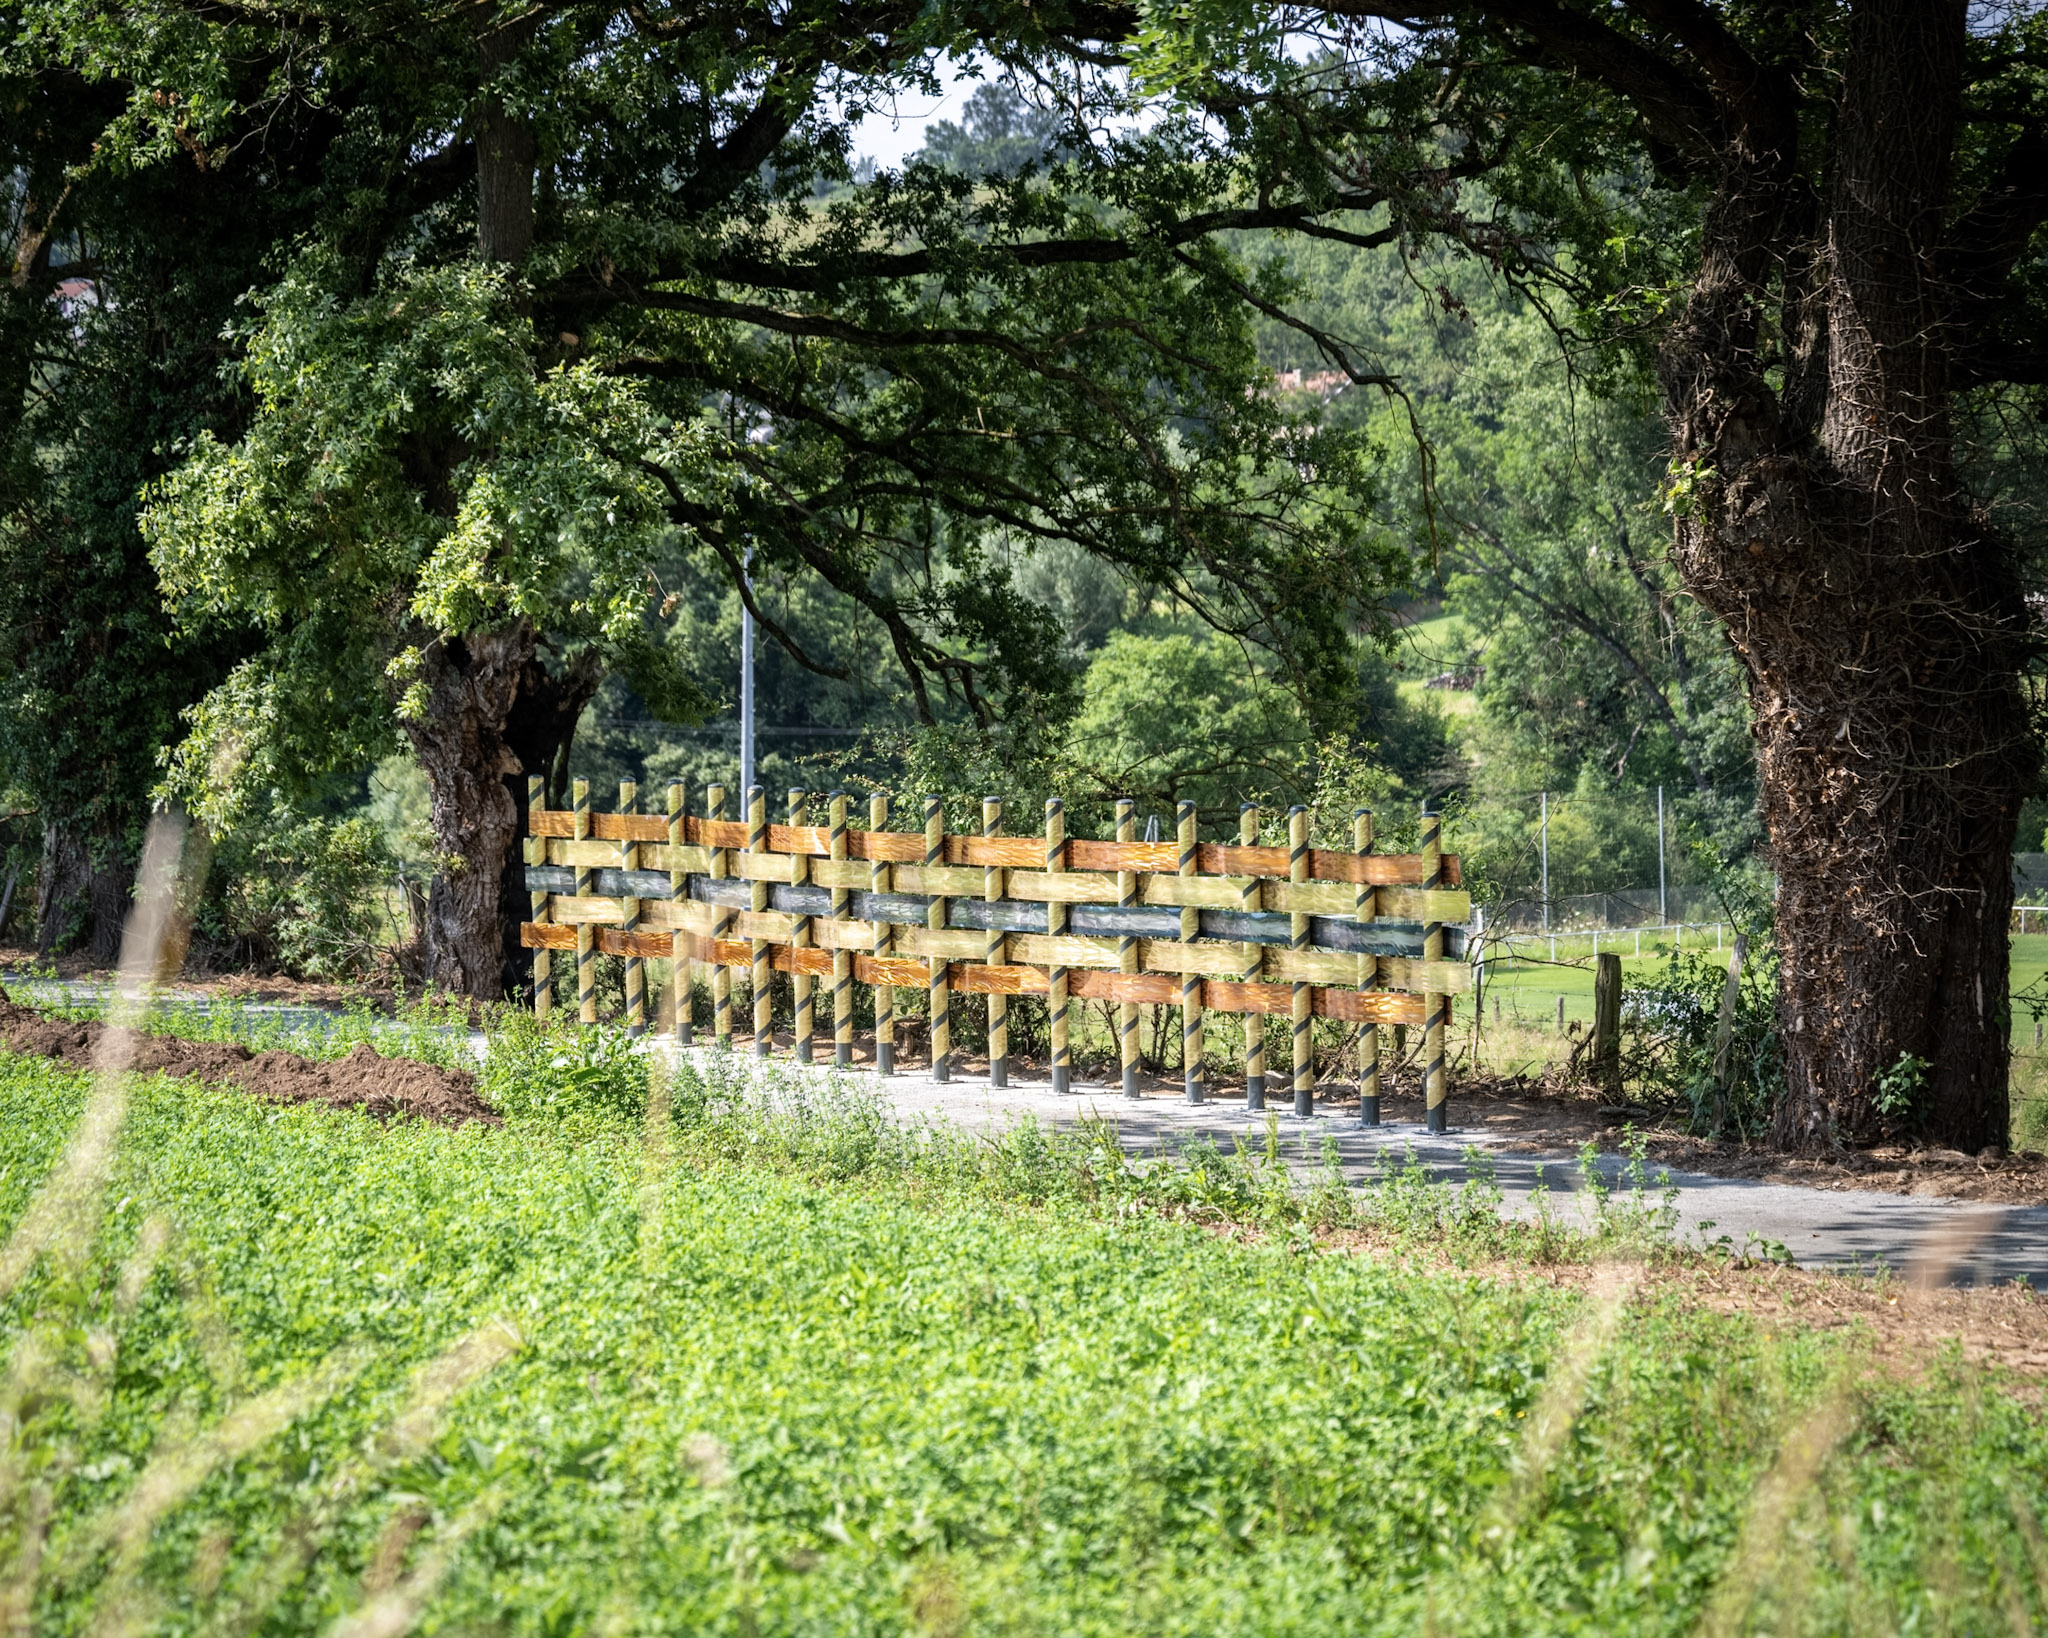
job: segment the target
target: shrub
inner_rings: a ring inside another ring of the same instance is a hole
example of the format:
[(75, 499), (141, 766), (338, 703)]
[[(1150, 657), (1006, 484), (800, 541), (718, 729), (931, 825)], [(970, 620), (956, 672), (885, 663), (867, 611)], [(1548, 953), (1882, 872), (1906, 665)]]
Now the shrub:
[(391, 934), (386, 897), (394, 875), (393, 862), (377, 827), (364, 818), (332, 819), (300, 815), (279, 803), (267, 823), (244, 825), (223, 838), (215, 850), (208, 892), (197, 916), (197, 930), (229, 964), (282, 970), (301, 977), (331, 979), (361, 977), (385, 959)]
[(547, 1118), (574, 1124), (582, 1120), (637, 1119), (645, 1113), (649, 1094), (649, 1063), (620, 1026), (578, 1026), (571, 1014), (558, 1013), (543, 1021), (519, 1007), (505, 1008), (490, 1034), (487, 1054), (479, 1079), (479, 1093), (504, 1115), (513, 1118)]

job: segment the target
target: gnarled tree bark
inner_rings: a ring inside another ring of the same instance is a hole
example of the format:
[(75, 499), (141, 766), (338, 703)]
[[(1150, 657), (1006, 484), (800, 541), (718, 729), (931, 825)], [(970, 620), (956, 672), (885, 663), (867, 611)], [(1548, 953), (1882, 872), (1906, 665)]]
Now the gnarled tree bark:
[(444, 638), (427, 648), (421, 678), (428, 688), (426, 711), (407, 731), (429, 783), (437, 868), (428, 895), (424, 927), (427, 982), (438, 990), (479, 1000), (497, 1000), (524, 990), (529, 964), (519, 942), (519, 926), (529, 913), (523, 858), (527, 775), (552, 770), (604, 673), (593, 654), (550, 673), (532, 623), (523, 620), (499, 631)]
[[(2020, 802), (2033, 789), (2038, 761), (2017, 679), (2027, 636), (2013, 553), (1966, 506), (1954, 470), (1948, 419), (1954, 334), (1940, 265), (1966, 42), (1961, 0), (1864, 0), (1854, 11), (1829, 196), (1814, 201), (1791, 171), (1791, 130), (1751, 126), (1734, 145), (1706, 220), (1701, 272), (1661, 366), (1676, 447), (1677, 561), (1688, 587), (1725, 621), (1750, 677), (1767, 836), (1779, 883), (1780, 1017), (1788, 1085), (1775, 1121), (1781, 1147), (1808, 1148), (1874, 1139), (1898, 1124), (1961, 1148), (2004, 1143), (2007, 1126), (2009, 856)], [(1875, 1096), (1882, 1078), (1903, 1092), (1916, 1080), (1909, 1058), (1926, 1066), (1910, 1113), (1886, 1117)], [(1772, 275), (1783, 279), (1776, 342), (1765, 336)], [(1760, 360), (1776, 351), (1785, 375), (1770, 381)]]

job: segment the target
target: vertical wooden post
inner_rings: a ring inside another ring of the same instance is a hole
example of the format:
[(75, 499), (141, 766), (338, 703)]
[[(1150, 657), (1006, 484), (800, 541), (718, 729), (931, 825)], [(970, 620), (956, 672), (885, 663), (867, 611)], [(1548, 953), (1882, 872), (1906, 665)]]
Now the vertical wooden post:
[[(1126, 1097), (1137, 1097), (1139, 1011), (1135, 1002), (1127, 1000), (1119, 1005), (1118, 1030), (1123, 1092)], [(1116, 840), (1127, 845), (1135, 841), (1135, 800), (1121, 797), (1116, 804)], [(1139, 965), (1139, 942), (1135, 934), (1121, 936), (1119, 947), (1119, 972), (1135, 976)], [(1131, 871), (1120, 871), (1118, 877), (1120, 907), (1132, 907), (1138, 904), (1138, 875)]]
[[(885, 983), (874, 986), (876, 1071), (885, 1076), (892, 1074), (894, 1066), (894, 987)], [(892, 873), (889, 863), (871, 848), (870, 865), (870, 894), (883, 895), (890, 892)], [(891, 925), (877, 906), (874, 912), (874, 934), (873, 955), (879, 960), (890, 956), (892, 941)], [(884, 792), (871, 793), (869, 805), (869, 833), (872, 838), (886, 829), (890, 799)]]
[[(1294, 1113), (1300, 1117), (1314, 1114), (1314, 1077), (1312, 1023), (1312, 985), (1296, 981), (1292, 991), (1292, 1034)], [(1306, 883), (1309, 863), (1308, 813), (1304, 806), (1296, 805), (1289, 809), (1289, 882)], [(1290, 949), (1305, 950), (1310, 938), (1310, 916), (1296, 908), (1290, 914)]]
[[(833, 950), (833, 1003), (834, 1063), (837, 1068), (848, 1068), (852, 1060), (852, 954), (841, 939), (835, 939)], [(834, 791), (828, 796), (829, 855), (842, 872), (848, 858), (848, 800), (845, 791)], [(844, 885), (843, 874), (835, 874), (831, 895), (832, 914), (835, 922), (851, 919), (851, 890)]]
[[(693, 963), (690, 953), (690, 930), (672, 923), (671, 982), (674, 1038), (678, 1046), (687, 1047), (693, 1043)], [(688, 904), (688, 874), (682, 867), (681, 849), (686, 845), (685, 788), (681, 781), (669, 781), (667, 792), (671, 904)]]
[[(1265, 1106), (1266, 1019), (1263, 1011), (1249, 1010), (1245, 1014), (1246, 1106), (1248, 1111), (1262, 1111)], [(1245, 803), (1240, 808), (1240, 844), (1247, 849), (1258, 845), (1259, 809), (1256, 804)], [(1243, 879), (1240, 896), (1242, 910), (1249, 913), (1263, 910), (1262, 881), (1257, 875), (1247, 875)], [(1247, 977), (1258, 978), (1263, 953), (1261, 946), (1247, 941), (1243, 948)]]
[[(931, 1078), (938, 1083), (951, 1080), (950, 1001), (947, 959), (935, 952), (928, 959), (930, 1016)], [(930, 869), (943, 865), (944, 849), (943, 803), (937, 795), (924, 797), (925, 866)], [(944, 896), (931, 894), (926, 921), (928, 930), (943, 930), (946, 926), (948, 902)]]
[[(752, 1027), (753, 1055), (758, 1059), (767, 1059), (772, 1049), (772, 950), (770, 941), (760, 935), (760, 923), (756, 920), (751, 941)], [(770, 882), (759, 873), (761, 857), (768, 852), (765, 789), (757, 785), (747, 790), (747, 848), (751, 911), (756, 918), (764, 916), (769, 907)]]
[(1599, 1085), (1611, 1095), (1618, 1096), (1620, 1092), (1621, 961), (1617, 953), (1607, 952), (1595, 956), (1595, 996), (1593, 1050), (1594, 1075)]
[[(793, 970), (792, 983), (796, 1057), (800, 1063), (809, 1064), (813, 1058), (814, 1012), (814, 984), (809, 974)], [(807, 795), (802, 789), (790, 789), (787, 794), (788, 824), (793, 829), (803, 828), (807, 819)], [(812, 943), (811, 917), (797, 914), (793, 919), (791, 951), (810, 947)], [(809, 883), (808, 855), (794, 847), (791, 856), (791, 885), (798, 886)]]
[[(528, 778), (528, 836), (525, 855), (528, 866), (544, 866), (546, 862), (546, 839), (538, 834), (541, 817), (545, 810), (545, 782), (543, 776), (533, 775)], [(533, 952), (533, 991), (535, 1017), (543, 1021), (551, 1015), (553, 1000), (552, 950), (540, 948)], [(531, 915), (535, 925), (544, 925), (552, 920), (549, 895), (544, 892), (530, 892)]]
[[(722, 1050), (730, 1051), (733, 1043), (730, 970), (719, 957), (714, 947), (712, 969), (715, 1044)], [(713, 880), (724, 880), (730, 876), (731, 851), (723, 846), (711, 847), (707, 844), (709, 855), (709, 873)], [(707, 813), (710, 823), (721, 824), (725, 821), (725, 787), (714, 783), (707, 788)], [(722, 910), (714, 919), (714, 941), (729, 936), (735, 918), (730, 910)]]
[[(638, 1038), (646, 1033), (644, 962), (639, 956), (628, 952), (625, 958), (626, 1019), (629, 1037)], [(622, 931), (629, 935), (637, 934), (640, 928), (641, 904), (639, 897), (630, 892), (630, 883), (625, 883), (627, 891), (621, 895)], [(619, 842), (619, 870), (623, 872), (638, 870), (638, 843), (623, 834)], [(619, 813), (624, 817), (638, 812), (637, 781), (622, 781), (619, 788)]]
[[(1052, 1059), (1052, 1090), (1057, 1095), (1069, 1094), (1071, 1086), (1068, 979), (1067, 968), (1055, 965), (1048, 970), (1048, 1001)], [(1045, 807), (1046, 870), (1049, 875), (1065, 870), (1065, 825), (1062, 799), (1056, 797), (1047, 799)], [(1065, 935), (1067, 925), (1067, 905), (1049, 898), (1046, 905), (1048, 935), (1056, 937)]]
[[(595, 929), (590, 923), (578, 922), (576, 936), (578, 1023), (589, 1025), (597, 1023), (595, 992)], [(574, 839), (580, 843), (590, 840), (591, 822), (588, 781), (579, 779), (572, 782), (574, 813)], [(594, 893), (594, 873), (580, 859), (575, 868), (575, 892), (580, 898)]]
[[(1201, 974), (1184, 969), (1182, 980), (1184, 1098), (1190, 1105), (1204, 1102), (1203, 1063), (1205, 1048)], [(1197, 811), (1195, 802), (1181, 799), (1177, 804), (1178, 875), (1185, 879), (1196, 875), (1198, 859)], [(1199, 933), (1199, 906), (1181, 906), (1179, 938), (1182, 947), (1192, 946)]]
[[(989, 1069), (991, 1087), (1007, 1087), (1008, 1046), (1007, 997), (992, 990), (988, 995)], [(1005, 896), (1006, 871), (994, 865), (984, 865), (984, 902), (991, 905), (999, 903)], [(982, 805), (983, 835), (989, 838), (997, 837), (1002, 831), (1002, 802), (1000, 798), (985, 798)], [(986, 948), (986, 964), (992, 967), (1006, 965), (1007, 945), (1003, 930), (992, 926), (989, 930)]]
[[(1362, 1021), (1357, 1025), (1356, 1041), (1360, 1096), (1360, 1120), (1363, 1125), (1375, 1127), (1381, 1125), (1381, 1101), (1379, 1067), (1379, 1030), (1376, 1022)], [(1360, 808), (1354, 812), (1353, 829), (1354, 850), (1362, 859), (1371, 855), (1374, 847), (1373, 815), (1369, 809)], [(1362, 928), (1377, 920), (1377, 889), (1361, 880), (1357, 885), (1354, 904), (1354, 919)], [(1378, 957), (1368, 954), (1358, 957), (1357, 987), (1362, 993), (1377, 986)]]
[[(1448, 1130), (1446, 1047), (1448, 995), (1424, 991), (1425, 1028), (1424, 1077), (1426, 1130), (1434, 1134)], [(1421, 849), (1424, 859), (1424, 890), (1432, 893), (1442, 889), (1441, 819), (1437, 814), (1423, 811)], [(1423, 960), (1431, 963), (1443, 960), (1444, 938), (1442, 922), (1424, 919)]]

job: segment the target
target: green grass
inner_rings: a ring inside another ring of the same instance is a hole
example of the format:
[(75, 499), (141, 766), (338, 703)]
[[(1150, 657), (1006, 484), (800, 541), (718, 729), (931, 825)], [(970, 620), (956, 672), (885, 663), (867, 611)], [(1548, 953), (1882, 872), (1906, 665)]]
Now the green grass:
[[(159, 1081), (139, 1082), (106, 1173), (28, 1209), (80, 1122), (84, 1078), (0, 1055), (0, 1225), (52, 1225), (39, 1262), (0, 1256), (8, 1366), (0, 1546), (20, 1594), (23, 1538), (44, 1536), (31, 1613), (36, 1631), (295, 1632), (1132, 1633), (1692, 1632), (1711, 1606), (1736, 1630), (2001, 1633), (2048, 1614), (2019, 1523), (2048, 1509), (2048, 1442), (2035, 1409), (1950, 1357), (1910, 1385), (1862, 1370), (1853, 1336), (1782, 1333), (1644, 1296), (1632, 1304), (1420, 1262), (1315, 1249), (1305, 1227), (1335, 1203), (1287, 1191), (1256, 1161), (1214, 1156), (1150, 1184), (1103, 1143), (1030, 1130), (1011, 1142), (893, 1132), (856, 1104), (789, 1096), (763, 1110), (690, 1077), (641, 1125), (624, 1060), (570, 1062), (561, 1096), (530, 1083), (550, 1072), (549, 1041), (531, 1030), (497, 1055), (488, 1083), (529, 1111), (501, 1130), (394, 1127)], [(1454, 1249), (1477, 1212), (1398, 1175), (1382, 1190), (1381, 1227)], [(1764, 1479), (1815, 1428), (1843, 1433), (1814, 1483)], [(1247, 1214), (1266, 1231), (1248, 1241), (1213, 1229)]]

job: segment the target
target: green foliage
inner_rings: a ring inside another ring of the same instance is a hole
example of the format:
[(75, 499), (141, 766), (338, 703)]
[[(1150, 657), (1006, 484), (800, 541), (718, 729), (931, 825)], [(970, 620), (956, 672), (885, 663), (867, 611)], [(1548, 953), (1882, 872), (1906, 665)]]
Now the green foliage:
[(510, 1007), (496, 1017), (479, 1080), (479, 1092), (507, 1117), (543, 1120), (572, 1127), (588, 1121), (637, 1120), (645, 1113), (649, 1092), (648, 1060), (620, 1026), (582, 1027), (559, 1014), (543, 1022), (524, 1008)]
[(1777, 1010), (1779, 960), (1773, 935), (1771, 886), (1755, 863), (1725, 864), (1703, 846), (1696, 851), (1700, 867), (1714, 885), (1732, 927), (1748, 944), (1736, 992), (1723, 1080), (1717, 1083), (1716, 1063), (1720, 1018), (1727, 990), (1726, 957), (1708, 951), (1673, 949), (1662, 971), (1624, 995), (1623, 1077), (1632, 1098), (1649, 1108), (1684, 1110), (1694, 1131), (1749, 1138), (1768, 1135), (1785, 1083)]
[(387, 895), (394, 881), (395, 865), (377, 828), (366, 819), (302, 816), (276, 800), (263, 819), (231, 832), (213, 853), (208, 891), (194, 923), (198, 934), (260, 968), (278, 968), (305, 978), (332, 979), (363, 976), (381, 963), (393, 941)]
[[(1303, 1233), (1219, 1237), (1199, 1189), (1234, 1190), (1221, 1156), (1187, 1167), (1183, 1213), (1105, 1209), (1042, 1189), (1049, 1132), (954, 1147), (1015, 1198), (886, 1176), (870, 1157), (893, 1140), (879, 1126), (781, 1104), (744, 1122), (717, 1114), (715, 1086), (684, 1082), (651, 1142), (622, 1121), (573, 1141), (547, 1121), (460, 1132), (258, 1105), (230, 1093), (153, 1081), (138, 1084), (110, 1174), (74, 1201), (53, 1245), (0, 1300), (22, 1407), (11, 1438), (48, 1540), (29, 1599), (39, 1630), (82, 1631), (120, 1611), (323, 1633), (389, 1585), (421, 1625), (565, 1633), (608, 1622), (710, 1631), (1411, 1632), (1428, 1622), (1473, 1633), (1692, 1632), (1718, 1586), (1758, 1586), (1771, 1631), (1840, 1631), (1845, 1608), (1881, 1628), (2004, 1632), (2009, 1606), (2038, 1620), (2040, 1591), (2010, 1574), (2017, 1508), (2039, 1513), (2047, 1443), (2036, 1408), (1953, 1359), (1916, 1381), (1853, 1377), (1854, 1338), (1767, 1327), (1652, 1295), (1613, 1309), (1568, 1287), (1325, 1250)], [(15, 1229), (79, 1120), (83, 1078), (0, 1058), (0, 1221)], [(1850, 1435), (1792, 1507), (1829, 1528), (1738, 1547), (1775, 1452), (1817, 1413), (1846, 1417)], [(1416, 1224), (1459, 1215), (1402, 1166), (1384, 1188)], [(26, 1507), (0, 1524), (15, 1549)]]
[(1908, 1053), (1902, 1053), (1897, 1061), (1877, 1079), (1873, 1095), (1873, 1102), (1879, 1113), (1889, 1124), (1902, 1130), (1910, 1130), (1921, 1098), (1926, 1089), (1928, 1061)]

